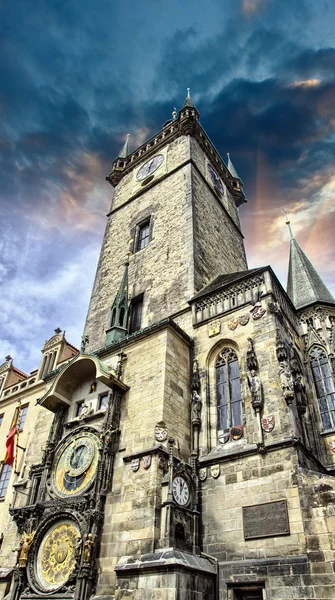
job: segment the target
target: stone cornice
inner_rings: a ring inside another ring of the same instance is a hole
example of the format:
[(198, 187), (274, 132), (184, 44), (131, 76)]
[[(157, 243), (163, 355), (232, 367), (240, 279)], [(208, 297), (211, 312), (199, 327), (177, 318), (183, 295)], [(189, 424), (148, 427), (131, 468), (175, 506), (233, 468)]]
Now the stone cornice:
[(236, 189), (233, 184), (234, 180), (224, 162), (198, 121), (197, 111), (192, 109), (185, 109), (180, 112), (178, 119), (170, 122), (160, 131), (125, 158), (118, 157), (113, 161), (111, 173), (106, 178), (115, 188), (123, 177), (129, 173), (142, 162), (148, 159), (155, 154), (167, 144), (173, 141), (183, 135), (191, 135), (196, 139), (208, 158), (221, 176), (234, 199), (237, 206), (239, 206), (246, 201), (243, 191)]

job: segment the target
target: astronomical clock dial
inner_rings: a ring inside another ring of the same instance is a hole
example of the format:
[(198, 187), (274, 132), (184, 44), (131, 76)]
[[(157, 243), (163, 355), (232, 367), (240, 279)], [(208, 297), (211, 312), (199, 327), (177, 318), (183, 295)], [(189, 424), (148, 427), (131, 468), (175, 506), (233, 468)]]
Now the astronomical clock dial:
[(58, 589), (66, 583), (76, 565), (76, 554), (77, 548), (81, 546), (81, 534), (79, 528), (73, 520), (64, 520), (56, 521), (47, 531), (42, 538), (39, 544), (34, 563), (34, 572), (37, 585), (44, 591), (52, 592)]
[(173, 498), (179, 505), (184, 506), (189, 502), (190, 496), (190, 492), (188, 484), (184, 478), (180, 476), (176, 476), (173, 480), (172, 488), (173, 492)]
[(56, 453), (54, 464), (51, 475), (52, 489), (59, 497), (69, 497), (84, 493), (91, 485), (95, 477), (98, 460), (99, 440), (97, 435), (93, 432), (81, 431), (71, 437), (66, 439), (61, 445)]
[(149, 160), (143, 165), (142, 166), (137, 173), (136, 178), (137, 181), (141, 181), (145, 179), (151, 175), (161, 166), (164, 161), (164, 155), (162, 154), (158, 154)]
[(216, 172), (210, 164), (208, 164), (207, 167), (208, 171), (214, 186), (219, 192), (221, 194), (225, 193), (224, 192), (224, 190), (222, 182), (220, 178)]

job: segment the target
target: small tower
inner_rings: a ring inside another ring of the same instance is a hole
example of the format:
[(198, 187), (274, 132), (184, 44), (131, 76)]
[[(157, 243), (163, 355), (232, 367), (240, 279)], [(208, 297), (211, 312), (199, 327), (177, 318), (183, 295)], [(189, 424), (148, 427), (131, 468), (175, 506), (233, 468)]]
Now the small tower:
[(128, 254), (124, 267), (124, 271), (120, 286), (111, 308), (110, 328), (106, 330), (106, 336), (105, 345), (107, 346), (112, 343), (123, 338), (127, 333), (127, 326), (129, 309), (128, 294), (128, 278), (129, 256)]
[(230, 157), (230, 153), (227, 153), (228, 160), (228, 164), (227, 166), (230, 173), (232, 177), (232, 181), (233, 187), (240, 191), (242, 191), (243, 187), (243, 182), (239, 176), (232, 162)]
[(302, 308), (317, 302), (322, 303), (335, 304), (334, 299), (312, 264), (294, 237), (287, 214), (286, 215), (286, 224), (288, 225), (290, 234), (290, 249), (289, 268), (287, 286), (287, 292), (296, 309)]

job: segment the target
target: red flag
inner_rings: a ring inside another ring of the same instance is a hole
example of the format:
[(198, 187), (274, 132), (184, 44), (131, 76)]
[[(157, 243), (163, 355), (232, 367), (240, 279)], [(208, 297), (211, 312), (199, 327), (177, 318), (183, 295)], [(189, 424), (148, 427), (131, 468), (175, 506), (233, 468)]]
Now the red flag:
[(17, 428), (16, 423), (11, 429), (7, 438), (6, 443), (6, 452), (4, 460), (4, 463), (10, 465), (8, 466), (13, 466), (14, 461), (15, 449), (15, 443), (14, 439), (17, 432)]

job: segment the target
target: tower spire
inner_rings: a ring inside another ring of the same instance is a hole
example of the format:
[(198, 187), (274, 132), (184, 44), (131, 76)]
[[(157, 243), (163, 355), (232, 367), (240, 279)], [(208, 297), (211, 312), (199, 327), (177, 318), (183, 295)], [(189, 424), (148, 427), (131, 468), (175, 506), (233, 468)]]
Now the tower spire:
[(119, 153), (117, 158), (125, 158), (128, 156), (129, 152), (129, 142), (130, 134), (127, 134), (126, 140), (121, 149)]
[(187, 96), (184, 102), (183, 108), (189, 107), (191, 108), (195, 108), (195, 106), (191, 97), (190, 92), (190, 88), (187, 88)]
[(286, 216), (286, 221), (285, 221), (288, 226), (290, 235), (290, 240), (294, 238), (294, 237), (290, 223), (289, 217), (288, 216), (288, 212), (284, 209), (282, 209)]
[(129, 309), (128, 294), (128, 276), (129, 258), (130, 252), (128, 252), (126, 260), (124, 264), (124, 270), (120, 285), (111, 308), (111, 313), (110, 326), (106, 333), (105, 346), (124, 337), (127, 333), (127, 326)]
[(233, 178), (238, 179), (243, 183), (236, 170), (234, 166), (230, 157), (230, 153), (228, 151), (227, 155), (228, 159), (228, 164), (227, 166), (229, 171)]
[(290, 234), (290, 249), (289, 268), (287, 286), (287, 293), (296, 309), (305, 307), (316, 302), (335, 304), (334, 299), (314, 267), (294, 237), (290, 224), (286, 210), (283, 209), (286, 216), (286, 224), (288, 225)]

